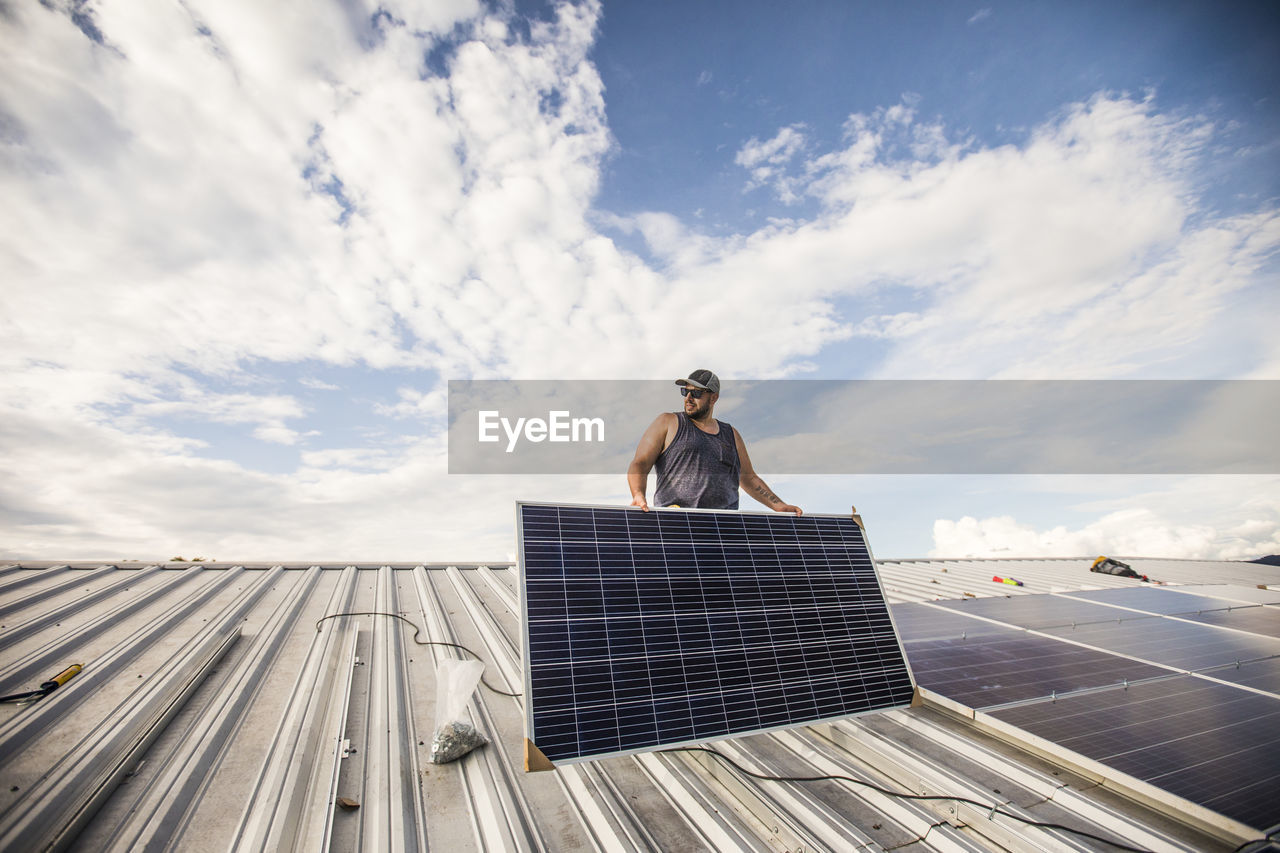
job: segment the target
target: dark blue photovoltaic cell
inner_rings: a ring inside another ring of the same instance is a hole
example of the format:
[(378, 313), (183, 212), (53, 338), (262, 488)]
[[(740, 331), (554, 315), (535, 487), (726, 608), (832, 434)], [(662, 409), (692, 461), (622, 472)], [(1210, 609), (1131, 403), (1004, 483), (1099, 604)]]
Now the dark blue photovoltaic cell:
[(1188, 614), (1180, 617), (1191, 621), (1280, 639), (1280, 608), (1242, 605), (1229, 610), (1219, 610), (1194, 614)]
[(1176, 591), (1172, 589), (1142, 586), (1083, 591), (1070, 593), (1070, 597), (1120, 606), (1153, 614), (1171, 615), (1226, 608), (1233, 606), (1234, 602), (1208, 596)]
[(969, 617), (961, 613), (943, 610), (936, 606), (947, 603), (941, 601), (934, 603), (900, 603), (890, 606), (900, 637), (904, 643), (934, 639), (957, 639), (987, 634), (1022, 634), (1016, 629)]
[(1172, 590), (1185, 592), (1222, 599), (1231, 604), (1236, 605), (1244, 603), (1280, 605), (1280, 589), (1259, 588), (1226, 584), (1206, 584), (1204, 585), (1188, 585), (1169, 588)]
[(808, 722), (909, 704), (914, 688), (860, 528), (850, 518), (636, 509), (520, 504), (521, 556), (526, 625), (528, 737), (555, 763)]
[(1257, 689), (1264, 690), (1280, 695), (1280, 657), (1264, 660), (1256, 661), (1209, 670), (1203, 674), (1213, 678)]
[(1280, 823), (1280, 699), (1186, 675), (1114, 689), (993, 711), (995, 717), (1260, 830)]
[(1139, 779), (1261, 830), (1280, 822), (1280, 607), (1262, 603), (1268, 591), (1223, 586), (1172, 588), (1139, 587), (896, 605), (892, 609), (918, 685), (991, 715)]
[(1280, 655), (1280, 639), (1241, 633), (1179, 619), (1159, 618), (1127, 620), (1121, 623), (1106, 623), (1044, 629), (1046, 633), (1105, 650), (1127, 655), (1147, 661), (1191, 671)]
[(918, 685), (972, 708), (981, 709), (1003, 704), (1171, 675), (1169, 670), (1053, 639), (1017, 631), (959, 639), (903, 640), (911, 668)]
[(1013, 597), (994, 597), (940, 601), (936, 604), (964, 613), (979, 616), (1023, 628), (1036, 629), (1048, 627), (1134, 618), (1157, 618), (1153, 616), (1144, 617), (1114, 608), (1053, 594), (1032, 594)]

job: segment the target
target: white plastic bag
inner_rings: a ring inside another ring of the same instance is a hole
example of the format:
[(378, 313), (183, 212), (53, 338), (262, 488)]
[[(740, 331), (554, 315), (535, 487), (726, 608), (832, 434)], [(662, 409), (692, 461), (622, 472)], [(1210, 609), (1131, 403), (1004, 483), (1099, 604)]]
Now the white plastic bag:
[(480, 679), (484, 668), (483, 661), (447, 659), (440, 663), (437, 672), (436, 726), (432, 741), (430, 761), (435, 764), (444, 764), (460, 758), (476, 748), (489, 743), (489, 739), (464, 718), (466, 706)]

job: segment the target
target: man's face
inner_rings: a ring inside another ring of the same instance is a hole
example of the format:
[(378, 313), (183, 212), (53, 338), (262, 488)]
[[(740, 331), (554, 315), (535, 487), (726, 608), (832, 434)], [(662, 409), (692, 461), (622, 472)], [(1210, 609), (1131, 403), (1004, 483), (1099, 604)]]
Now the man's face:
[(713, 405), (718, 396), (709, 391), (689, 388), (683, 388), (684, 395), (684, 411), (692, 419), (699, 420), (709, 416)]

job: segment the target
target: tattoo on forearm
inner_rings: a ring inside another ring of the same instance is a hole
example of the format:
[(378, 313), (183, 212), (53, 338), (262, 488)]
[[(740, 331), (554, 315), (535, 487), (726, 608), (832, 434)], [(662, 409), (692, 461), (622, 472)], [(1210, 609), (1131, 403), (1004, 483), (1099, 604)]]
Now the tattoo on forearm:
[(782, 503), (781, 499), (777, 495), (773, 493), (762, 483), (755, 485), (756, 494), (761, 497), (764, 501), (771, 503), (773, 502)]

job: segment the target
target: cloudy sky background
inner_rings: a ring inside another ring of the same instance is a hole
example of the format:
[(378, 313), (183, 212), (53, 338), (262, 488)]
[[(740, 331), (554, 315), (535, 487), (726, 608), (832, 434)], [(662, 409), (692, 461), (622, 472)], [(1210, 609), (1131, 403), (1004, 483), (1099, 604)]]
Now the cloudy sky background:
[[(627, 503), (625, 477), (450, 476), (446, 472), (447, 379), (670, 379), (704, 365), (732, 378), (1280, 379), (1280, 12), (1263, 3), (810, 3), (802, 12), (768, 3), (491, 3), (466, 1), (289, 3), (52, 0), (0, 4), (0, 555), (31, 558), (472, 560), (508, 557), (514, 550), (514, 499)], [(814, 513), (860, 508), (880, 556), (1128, 555), (1245, 558), (1280, 552), (1280, 476), (769, 476), (769, 459), (753, 459), (778, 493)]]

